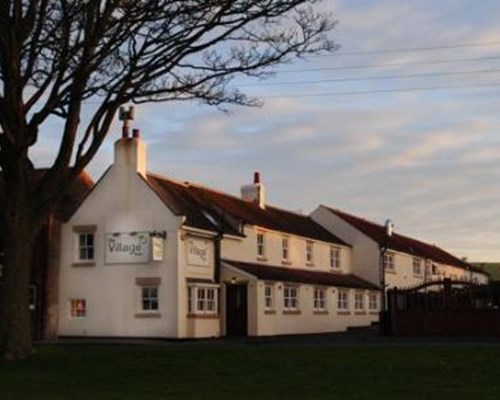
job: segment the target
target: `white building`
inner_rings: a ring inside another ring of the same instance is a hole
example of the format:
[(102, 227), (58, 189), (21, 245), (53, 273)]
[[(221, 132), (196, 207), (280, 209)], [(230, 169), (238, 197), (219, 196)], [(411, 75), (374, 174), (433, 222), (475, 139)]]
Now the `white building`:
[(384, 226), (327, 206), (321, 205), (310, 215), (314, 220), (343, 240), (352, 245), (352, 272), (371, 282), (380, 284), (381, 257), (382, 251), (385, 247), (383, 266), (385, 271), (385, 283), (387, 288), (397, 287), (402, 288), (413, 287), (430, 281), (448, 278), (457, 281), (467, 281), (483, 284), (488, 283), (488, 275), (481, 269), (473, 266), (438, 247), (409, 237), (394, 233), (389, 237)]
[(378, 282), (363, 272), (355, 249), (309, 217), (266, 205), (263, 185), (257, 175), (253, 184), (242, 187), (242, 198), (229, 195), (200, 186), (148, 173), (146, 169), (146, 149), (136, 130), (133, 138), (124, 137), (116, 142), (114, 162), (70, 219), (62, 227), (58, 331), (59, 336), (158, 337), (177, 338), (212, 337), (235, 334), (252, 336), (342, 331), (349, 327), (369, 325), (378, 319), (379, 303)]

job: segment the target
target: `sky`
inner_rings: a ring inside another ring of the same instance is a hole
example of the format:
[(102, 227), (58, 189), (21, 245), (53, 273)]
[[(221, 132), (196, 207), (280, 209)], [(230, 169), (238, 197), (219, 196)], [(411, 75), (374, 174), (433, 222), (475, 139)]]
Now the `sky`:
[[(263, 100), (261, 108), (230, 107), (230, 114), (196, 103), (140, 105), (133, 125), (140, 129), (149, 149), (148, 170), (181, 180), (200, 183), (235, 195), (239, 194), (240, 186), (251, 182), (254, 171), (260, 171), (265, 185), (268, 204), (308, 214), (322, 203), (382, 224), (389, 218), (394, 222), (396, 232), (436, 244), (469, 261), (500, 261), (500, 23), (500, 2), (483, 0), (408, 1), (388, 0), (384, 1), (326, 0), (319, 7), (332, 12), (338, 24), (330, 37), (342, 47), (334, 54), (314, 57), (276, 68), (276, 76), (264, 82), (247, 79), (237, 80), (242, 90)], [(112, 161), (112, 143), (121, 135), (117, 122), (101, 151), (88, 168), (96, 180)], [(48, 164), (58, 137), (49, 136), (33, 153), (37, 165)]]

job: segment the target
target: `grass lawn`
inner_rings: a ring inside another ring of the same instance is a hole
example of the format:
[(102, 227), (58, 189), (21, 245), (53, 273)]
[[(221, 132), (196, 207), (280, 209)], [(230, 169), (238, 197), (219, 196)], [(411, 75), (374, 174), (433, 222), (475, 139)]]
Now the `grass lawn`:
[(395, 345), (335, 346), (288, 346), (228, 344), (181, 344), (172, 345), (144, 346), (64, 345), (39, 347), (35, 357), (16, 363), (0, 363), (0, 399), (71, 399), (243, 399), (424, 399), (500, 399), (500, 346), (457, 346), (453, 345), (417, 346)]

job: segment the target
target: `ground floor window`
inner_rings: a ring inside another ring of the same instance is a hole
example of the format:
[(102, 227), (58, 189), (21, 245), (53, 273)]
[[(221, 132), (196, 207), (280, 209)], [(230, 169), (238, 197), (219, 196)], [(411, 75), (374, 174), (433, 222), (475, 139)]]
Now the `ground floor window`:
[(337, 302), (337, 306), (339, 311), (348, 311), (349, 309), (349, 292), (345, 290), (340, 290), (338, 291)]
[(274, 308), (274, 285), (270, 283), (266, 283), (265, 286), (264, 291), (265, 309), (270, 310)]
[(369, 310), (372, 311), (378, 311), (378, 297), (377, 293), (370, 293), (368, 297), (369, 301)]
[(73, 318), (82, 318), (86, 317), (87, 313), (87, 307), (86, 300), (81, 298), (76, 298), (78, 299), (70, 299), (70, 316)]
[(365, 305), (364, 297), (364, 293), (362, 292), (355, 292), (354, 301), (354, 307), (355, 311), (364, 311)]
[(159, 307), (159, 303), (158, 286), (143, 286), (141, 289), (141, 307), (142, 311), (158, 311)]
[(188, 312), (191, 314), (217, 314), (218, 306), (218, 288), (214, 287), (209, 287), (189, 286), (187, 291), (188, 299)]
[(315, 288), (314, 291), (314, 303), (313, 305), (315, 310), (325, 310), (326, 306), (326, 290), (323, 288)]
[(285, 310), (297, 310), (298, 308), (298, 287), (293, 285), (284, 285), (283, 293), (284, 307)]

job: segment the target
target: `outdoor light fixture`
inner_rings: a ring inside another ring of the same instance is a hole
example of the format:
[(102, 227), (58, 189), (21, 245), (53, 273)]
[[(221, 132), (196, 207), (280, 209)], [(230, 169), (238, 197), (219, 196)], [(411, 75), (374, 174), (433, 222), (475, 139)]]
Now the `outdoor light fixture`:
[(151, 237), (161, 237), (162, 239), (166, 239), (167, 237), (167, 232), (165, 230), (161, 231), (159, 231), (153, 230), (150, 234)]
[(121, 235), (121, 233), (119, 232), (116, 232), (112, 233), (113, 238), (114, 237), (117, 237)]

